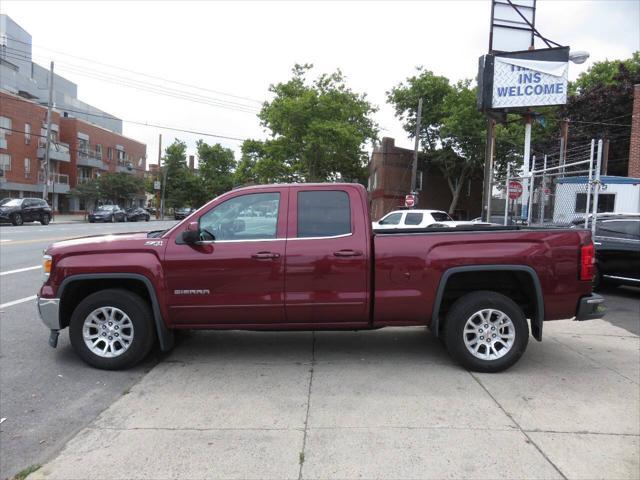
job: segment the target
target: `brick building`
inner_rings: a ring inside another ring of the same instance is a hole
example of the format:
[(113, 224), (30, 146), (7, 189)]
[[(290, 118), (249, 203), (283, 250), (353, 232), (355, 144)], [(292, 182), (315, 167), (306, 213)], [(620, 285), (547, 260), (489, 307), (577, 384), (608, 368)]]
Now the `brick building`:
[[(50, 172), (49, 201), (55, 210), (61, 212), (79, 212), (85, 208), (80, 199), (69, 195), (69, 191), (77, 185), (107, 172), (123, 172), (144, 178), (146, 163), (146, 145), (86, 121), (74, 118), (68, 112), (63, 115), (53, 110), (50, 155)], [(41, 196), (44, 184), (44, 174), (41, 167), (44, 157), (46, 141), (46, 106), (0, 89), (0, 168), (3, 174), (0, 178), (0, 197), (14, 197)], [(144, 205), (144, 192), (131, 201), (133, 205)]]
[[(384, 137), (380, 146), (374, 148), (369, 166), (369, 194), (371, 213), (373, 220), (377, 220), (390, 211), (404, 205), (404, 199), (411, 189), (411, 174), (413, 158), (413, 150), (397, 147), (393, 138)], [(448, 211), (452, 198), (447, 182), (438, 168), (423, 160), (419, 160), (417, 176), (417, 188), (419, 195), (418, 209), (437, 209)], [(482, 180), (474, 178), (466, 180), (466, 184), (462, 189), (454, 215), (456, 219), (465, 220), (480, 216), (482, 208)]]
[(632, 123), (630, 143), (628, 167), (628, 177), (640, 178), (640, 84), (634, 86), (634, 97), (632, 115)]

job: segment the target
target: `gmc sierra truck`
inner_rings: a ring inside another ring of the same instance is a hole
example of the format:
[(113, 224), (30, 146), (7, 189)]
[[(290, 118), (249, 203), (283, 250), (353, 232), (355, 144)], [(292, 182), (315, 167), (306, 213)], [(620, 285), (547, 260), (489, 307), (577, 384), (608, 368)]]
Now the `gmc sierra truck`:
[(43, 268), (46, 279), (37, 298), (38, 312), (50, 332), (49, 343), (55, 348), (60, 330), (69, 327), (70, 342), (79, 356), (91, 366), (106, 369), (125, 369), (142, 360), (157, 341), (162, 351), (171, 350), (176, 329), (313, 330), (345, 330), (374, 329), (390, 326), (425, 326), (442, 339), (453, 358), (468, 369), (493, 373), (512, 366), (524, 353), (530, 334), (540, 342), (545, 320), (601, 318), (604, 298), (592, 293), (594, 250), (589, 231), (574, 229), (533, 229), (518, 227), (472, 227), (372, 232), (366, 191), (361, 185), (336, 183), (256, 186), (236, 189), (219, 196), (170, 229), (161, 231), (87, 237), (54, 243), (44, 251)]

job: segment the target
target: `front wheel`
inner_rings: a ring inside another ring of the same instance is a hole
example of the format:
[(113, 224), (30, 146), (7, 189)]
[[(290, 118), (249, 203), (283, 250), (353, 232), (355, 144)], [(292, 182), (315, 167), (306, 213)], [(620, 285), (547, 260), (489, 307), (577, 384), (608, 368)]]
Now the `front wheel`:
[(528, 342), (529, 330), (526, 318), (520, 307), (512, 300), (504, 295), (490, 291), (478, 291), (464, 295), (453, 304), (446, 317), (445, 342), (450, 355), (459, 363), (470, 370), (489, 373), (503, 371), (515, 364), (525, 351)]
[(50, 222), (50, 218), (49, 214), (46, 214), (46, 213), (42, 215), (40, 222), (43, 225), (48, 225)]
[(19, 226), (23, 225), (24, 221), (23, 217), (20, 213), (16, 213), (11, 217), (11, 221), (14, 226)]
[(154, 342), (155, 337), (152, 320), (152, 314), (148, 304), (139, 296), (127, 290), (119, 289), (108, 289), (93, 293), (80, 302), (73, 312), (69, 326), (70, 341), (77, 354), (88, 364), (99, 369), (114, 370), (130, 368), (142, 360), (149, 352)]

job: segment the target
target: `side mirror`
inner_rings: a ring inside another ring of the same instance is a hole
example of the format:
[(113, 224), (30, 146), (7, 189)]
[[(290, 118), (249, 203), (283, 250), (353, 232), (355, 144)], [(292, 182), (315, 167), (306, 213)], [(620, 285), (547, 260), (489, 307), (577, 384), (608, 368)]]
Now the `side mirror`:
[(199, 226), (198, 222), (190, 222), (187, 226), (186, 230), (182, 234), (182, 239), (185, 243), (190, 244), (194, 244), (200, 241), (200, 235)]

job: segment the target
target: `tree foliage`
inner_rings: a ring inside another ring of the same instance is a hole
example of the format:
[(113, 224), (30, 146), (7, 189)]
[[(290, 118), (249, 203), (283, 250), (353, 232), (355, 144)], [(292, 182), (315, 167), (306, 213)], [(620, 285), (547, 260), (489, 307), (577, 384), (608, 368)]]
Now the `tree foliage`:
[(312, 65), (295, 65), (292, 78), (287, 82), (271, 85), (269, 90), (275, 97), (269, 102), (265, 102), (258, 116), (263, 126), (269, 130), (270, 138), (265, 141), (247, 140), (243, 146), (243, 154), (237, 169), (236, 181), (246, 182), (281, 181), (364, 181), (367, 155), (364, 151), (365, 144), (377, 138), (377, 126), (371, 117), (376, 110), (368, 101), (365, 95), (356, 93), (346, 86), (344, 77), (340, 71), (330, 74), (323, 74), (313, 81), (307, 78)]
[(581, 74), (571, 89), (573, 93), (569, 97), (567, 105), (562, 109), (562, 115), (570, 120), (569, 136), (573, 143), (586, 143), (593, 138), (610, 138), (608, 174), (626, 175), (631, 130), (630, 128), (633, 105), (634, 85), (640, 83), (640, 52), (635, 52), (631, 58), (623, 60), (597, 62), (587, 71)]
[(124, 204), (128, 200), (144, 192), (144, 180), (137, 176), (122, 172), (116, 173), (106, 173), (97, 178), (97, 182), (101, 197), (108, 201), (111, 201), (118, 204)]

